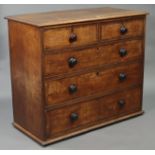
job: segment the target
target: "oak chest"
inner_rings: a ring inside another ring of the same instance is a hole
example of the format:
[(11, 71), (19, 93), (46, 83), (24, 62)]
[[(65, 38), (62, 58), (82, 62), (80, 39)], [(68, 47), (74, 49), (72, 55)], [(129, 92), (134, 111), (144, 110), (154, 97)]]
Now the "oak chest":
[(68, 11), (41, 13), (12, 16), (6, 17), (8, 20), (10, 48), (11, 73), (12, 83), (13, 108), (14, 118), (14, 126), (38, 142), (44, 145), (103, 126), (135, 116), (139, 115), (143, 113), (142, 106), (143, 82), (144, 58), (145, 24), (146, 12), (138, 11), (132, 11), (120, 9), (106, 8), (97, 8), (93, 9), (75, 10)]

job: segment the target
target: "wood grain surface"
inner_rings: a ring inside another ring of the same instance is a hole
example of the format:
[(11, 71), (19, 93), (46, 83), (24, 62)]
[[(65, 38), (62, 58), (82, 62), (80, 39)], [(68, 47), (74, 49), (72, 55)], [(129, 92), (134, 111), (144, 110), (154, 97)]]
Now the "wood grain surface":
[[(128, 90), (103, 97), (93, 100), (86, 102), (81, 102), (81, 103), (70, 106), (66, 106), (62, 108), (57, 110), (53, 110), (47, 113), (48, 126), (50, 134), (49, 136), (55, 136), (55, 134), (62, 132), (69, 132), (69, 130), (80, 127), (83, 125), (101, 120), (107, 121), (111, 119), (112, 118), (118, 118), (122, 116), (124, 116), (132, 112), (135, 112), (141, 110), (140, 101), (141, 92), (141, 88), (137, 88)], [(78, 115), (78, 119), (74, 121), (71, 121), (70, 117), (72, 113), (76, 113)], [(118, 101), (123, 99), (125, 101), (125, 105), (122, 107), (119, 106)]]
[[(117, 21), (114, 20), (110, 22), (104, 22), (101, 26), (101, 38), (102, 40), (115, 39), (119, 39), (121, 37), (125, 37), (123, 38), (130, 36), (134, 37), (135, 36), (142, 36), (144, 33), (144, 17), (140, 17), (142, 18), (138, 18), (127, 20), (123, 20), (123, 19), (119, 21), (115, 20)], [(123, 34), (120, 33), (120, 29), (122, 26), (126, 28), (127, 29), (127, 33)]]
[(144, 15), (148, 14), (147, 12), (141, 11), (128, 10), (113, 8), (103, 7), (105, 8), (95, 8), (87, 9), (71, 10), (59, 11), (51, 12), (37, 13), (25, 14), (21, 15), (11, 16), (6, 17), (7, 19), (22, 22), (27, 24), (34, 25), (38, 27), (49, 26), (67, 24), (71, 24), (79, 22), (83, 22), (100, 20), (111, 19), (115, 18), (128, 17)]
[[(69, 47), (72, 46), (85, 45), (90, 44), (96, 42), (97, 42), (97, 25), (95, 24), (91, 25), (85, 25), (65, 27), (61, 28), (53, 29), (46, 30), (43, 34), (44, 42), (44, 47), (45, 49), (56, 48), (61, 48), (69, 46)], [(77, 40), (71, 43), (69, 40), (71, 34), (75, 34), (77, 36)]]
[[(127, 66), (119, 66), (114, 68), (103, 70), (92, 72), (69, 78), (62, 79), (58, 80), (45, 80), (45, 84), (46, 104), (48, 105), (52, 105), (61, 103), (67, 100), (71, 100), (79, 97), (83, 97), (93, 95), (94, 93), (105, 92), (113, 89), (117, 89), (124, 88), (130, 85), (138, 84), (142, 82), (141, 80), (142, 72), (141, 65), (142, 65), (139, 61), (134, 63)], [(77, 89), (77, 91), (76, 92), (71, 94), (68, 89), (69, 89), (70, 84), (71, 86), (72, 84), (76, 85)], [(125, 73), (127, 77), (127, 79), (123, 81), (119, 81), (119, 74), (121, 73)]]
[(43, 91), (42, 88), (42, 81), (41, 74), (42, 76), (41, 65), (41, 47), (40, 43), (41, 41), (40, 34), (39, 30), (34, 27), (26, 25), (12, 21), (9, 21), (9, 26), (10, 48), (11, 70), (12, 81), (13, 103), (14, 117), (14, 121), (16, 122), (30, 132), (41, 139), (44, 139), (44, 131), (45, 125), (43, 110), (44, 112), (42, 98)]
[[(57, 52), (54, 55), (52, 52), (49, 54), (45, 55), (44, 60), (44, 73), (46, 76), (51, 75), (49, 76), (54, 76), (58, 74), (70, 73), (85, 69), (88, 69), (96, 66), (100, 66), (120, 62), (126, 62), (131, 60), (137, 57), (142, 56), (142, 44), (143, 46), (142, 40), (137, 40), (123, 41), (110, 44), (103, 46), (97, 46), (92, 48), (88, 48), (81, 50), (66, 50), (62, 52), (61, 50)], [(69, 66), (69, 62), (68, 62), (70, 58), (74, 58), (77, 60), (77, 64), (75, 66), (71, 67)], [(128, 53), (123, 57), (121, 57), (119, 52), (121, 48), (125, 49)]]

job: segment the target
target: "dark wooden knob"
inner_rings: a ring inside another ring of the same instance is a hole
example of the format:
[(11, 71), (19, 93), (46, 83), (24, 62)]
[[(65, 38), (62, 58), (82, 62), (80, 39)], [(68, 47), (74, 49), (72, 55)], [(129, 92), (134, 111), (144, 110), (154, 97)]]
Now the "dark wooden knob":
[(127, 50), (123, 48), (121, 48), (119, 52), (120, 56), (123, 57), (127, 55)]
[(68, 63), (70, 68), (74, 67), (77, 63), (77, 59), (73, 57), (72, 57), (68, 59)]
[(69, 38), (69, 42), (72, 43), (76, 41), (77, 39), (77, 35), (74, 33), (72, 33)]
[(120, 108), (123, 108), (125, 104), (125, 100), (122, 99), (118, 101), (118, 104)]
[(123, 25), (122, 27), (121, 25), (120, 32), (120, 33), (124, 35), (125, 34), (127, 33), (128, 29)]
[(77, 120), (78, 120), (78, 114), (76, 113), (71, 113), (70, 118), (71, 121), (73, 122)]
[(125, 73), (120, 73), (119, 76), (119, 80), (122, 81), (126, 80), (127, 77)]
[(76, 92), (77, 90), (77, 86), (75, 84), (71, 84), (68, 89), (70, 90), (68, 91), (72, 94)]

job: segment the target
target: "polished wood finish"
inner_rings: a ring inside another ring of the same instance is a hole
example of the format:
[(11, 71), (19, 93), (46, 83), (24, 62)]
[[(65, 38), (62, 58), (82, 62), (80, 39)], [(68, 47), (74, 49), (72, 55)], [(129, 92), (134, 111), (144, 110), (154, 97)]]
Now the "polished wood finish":
[(88, 125), (86, 128), (85, 125), (82, 129), (75, 131), (74, 131), (70, 133), (63, 134), (63, 135), (47, 139), (48, 140), (44, 141), (40, 139), (18, 124), (17, 123), (13, 123), (14, 127), (17, 128), (17, 129), (25, 134), (40, 144), (45, 146), (58, 141), (63, 140), (67, 138), (69, 138), (83, 133), (91, 131), (95, 129), (96, 129), (112, 124), (123, 121), (127, 119), (131, 119), (131, 118), (139, 116), (145, 113), (143, 112), (145, 111), (137, 111), (139, 112), (132, 113), (125, 116), (120, 117), (116, 119), (113, 119), (109, 121), (106, 121), (106, 122), (103, 120), (99, 122), (95, 122), (94, 124)]
[[(127, 20), (126, 19), (113, 21), (109, 22), (105, 22), (102, 24), (101, 25), (101, 38), (102, 40), (115, 39), (119, 39), (120, 37), (124, 37), (123, 38), (132, 36), (132, 37), (136, 36), (140, 36), (144, 35), (144, 23), (143, 16), (142, 18), (138, 18)], [(121, 33), (120, 30), (122, 26), (126, 28), (127, 30), (128, 31), (124, 34)]]
[(14, 117), (14, 121), (27, 130), (28, 130), (33, 134), (39, 138), (43, 140), (44, 140), (44, 117), (43, 102), (43, 98), (42, 93), (43, 95), (42, 84), (42, 79), (41, 72), (42, 74), (41, 60), (42, 54), (40, 42), (41, 42), (40, 33), (38, 29), (29, 25), (21, 24), (23, 23), (18, 23), (13, 21), (9, 21), (9, 25), (10, 49), (11, 66), (12, 84), (13, 101)]
[(70, 24), (82, 22), (86, 22), (102, 20), (117, 18), (126, 17), (131, 17), (143, 15), (147, 15), (149, 13), (142, 11), (124, 10), (125, 9), (110, 8), (107, 7), (103, 8), (99, 8), (83, 9), (75, 10), (57, 11), (53, 12), (37, 13), (25, 14), (23, 15), (9, 16), (5, 18), (16, 21), (25, 23), (30, 25), (34, 25), (38, 27), (51, 26), (55, 25)]
[[(80, 50), (69, 50), (63, 51), (59, 51), (53, 54), (52, 51), (50, 54), (46, 54), (44, 58), (44, 73), (46, 76), (50, 75), (50, 76), (59, 74), (70, 73), (85, 69), (91, 68), (97, 66), (101, 66), (120, 62), (124, 62), (129, 61), (137, 57), (142, 56), (143, 44), (142, 40), (140, 39), (135, 39), (137, 40), (133, 40), (118, 42), (113, 43), (103, 46), (97, 46), (92, 48), (88, 48)], [(77, 62), (76, 66), (70, 67), (68, 63), (69, 58), (73, 58), (72, 57), (76, 58)], [(119, 52), (121, 48), (122, 48), (126, 49), (127, 53), (124, 57), (121, 57)]]
[(105, 8), (91, 9), (45, 13), (12, 16), (6, 17), (8, 19), (10, 50), (10, 59), (12, 86), (14, 121), (14, 126), (41, 144), (44, 145), (88, 131), (100, 127), (138, 115), (143, 113), (142, 107), (143, 85), (144, 63), (145, 18), (147, 13), (140, 11), (130, 11), (121, 9)]
[[(96, 42), (97, 42), (97, 25), (95, 24), (91, 24), (93, 25), (72, 26), (63, 28), (51, 29), (45, 31), (43, 35), (44, 41), (44, 47), (45, 49), (56, 48), (61, 48), (69, 46), (74, 46), (90, 44)], [(76, 40), (72, 42), (71, 43), (69, 39), (72, 34), (75, 34), (77, 36), (77, 40)]]
[[(47, 115), (47, 121), (50, 132), (49, 136), (55, 136), (55, 134), (62, 132), (68, 132), (73, 129), (82, 127), (84, 125), (91, 123), (96, 122), (100, 120), (106, 120), (104, 121), (110, 120), (114, 117), (116, 118), (127, 115), (133, 112), (137, 112), (137, 111), (141, 110), (140, 98), (141, 94), (141, 90), (140, 88), (137, 88), (126, 91), (117, 93), (110, 95), (86, 102), (82, 102), (71, 106), (66, 107), (66, 106), (60, 109), (53, 110), (48, 112)], [(77, 113), (78, 117), (78, 119), (74, 121), (71, 120), (70, 117), (72, 113)], [(122, 108), (118, 103), (118, 101), (122, 99), (125, 100), (125, 104)]]
[[(49, 79), (45, 81), (45, 86), (46, 102), (48, 105), (57, 104), (64, 102), (64, 101), (73, 99), (81, 97), (93, 95), (93, 94), (103, 92), (109, 91), (114, 89), (118, 89), (125, 88), (130, 85), (133, 85), (141, 83), (142, 70), (140, 69), (141, 67), (141, 63), (137, 62), (131, 64), (127, 66), (121, 66), (105, 70), (101, 70), (94, 72), (89, 73), (69, 78), (62, 79), (54, 81)], [(77, 91), (76, 92), (71, 94), (68, 90), (68, 87), (72, 84), (76, 85), (77, 89)], [(120, 73), (124, 73), (127, 75), (127, 79), (123, 81), (119, 81), (119, 75)]]

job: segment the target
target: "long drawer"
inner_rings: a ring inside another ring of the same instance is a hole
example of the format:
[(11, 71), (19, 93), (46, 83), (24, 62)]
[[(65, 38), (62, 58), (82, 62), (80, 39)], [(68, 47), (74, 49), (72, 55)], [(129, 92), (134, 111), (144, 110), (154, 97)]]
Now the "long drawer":
[(103, 93), (107, 91), (121, 89), (125, 88), (132, 85), (140, 84), (142, 81), (141, 76), (142, 78), (142, 71), (141, 62), (134, 62), (134, 63), (126, 65), (122, 65), (115, 67), (114, 67), (107, 69), (96, 70), (95, 72), (91, 72), (79, 75), (79, 76), (70, 77), (61, 79), (54, 80), (50, 79), (46, 79), (44, 83), (45, 83), (45, 90), (46, 104), (48, 105), (52, 105), (62, 103), (62, 102), (82, 97), (88, 96), (99, 93)]
[(141, 89), (142, 88), (138, 87), (137, 88), (133, 88), (125, 91), (116, 93), (114, 94), (99, 98), (89, 101), (63, 107), (62, 108), (53, 110), (46, 113), (48, 130), (49, 136), (53, 136), (61, 132), (70, 132), (70, 131), (75, 129), (76, 128), (80, 129), (81, 127), (90, 123), (96, 122), (100, 120), (104, 120), (101, 122), (104, 122), (124, 116), (141, 110)]
[(142, 55), (142, 48), (143, 41), (141, 40), (131, 40), (129, 41), (124, 41), (106, 45), (107, 46), (102, 46), (91, 48), (80, 50), (73, 50), (55, 53), (45, 55), (44, 60), (44, 75), (48, 75), (53, 76), (60, 74), (70, 73), (84, 69), (88, 69), (97, 66), (105, 65), (120, 62), (125, 62), (133, 59)]

